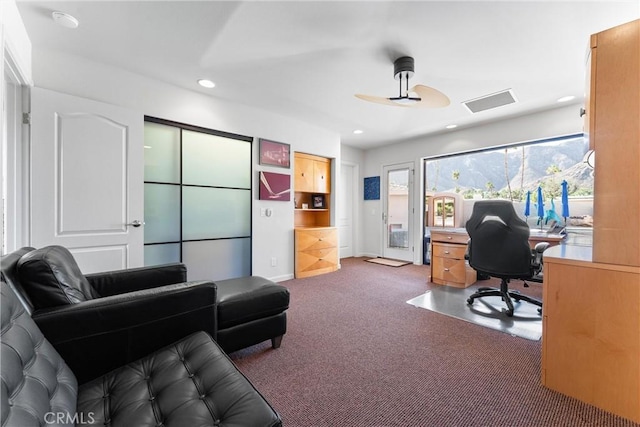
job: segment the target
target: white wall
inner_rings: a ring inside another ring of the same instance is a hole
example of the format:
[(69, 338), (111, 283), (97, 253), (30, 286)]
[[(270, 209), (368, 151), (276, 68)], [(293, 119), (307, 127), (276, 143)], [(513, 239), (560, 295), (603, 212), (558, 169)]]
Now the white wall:
[[(508, 119), (497, 122), (476, 126), (367, 150), (364, 153), (364, 162), (363, 177), (381, 176), (383, 166), (406, 162), (414, 162), (416, 173), (414, 193), (415, 212), (422, 213), (423, 177), (417, 173), (422, 170), (422, 158), (480, 149), (509, 144), (583, 132), (583, 122), (579, 115), (580, 104), (573, 104), (567, 106), (523, 116)], [(362, 250), (368, 256), (381, 256), (382, 236), (381, 201), (365, 201), (363, 205), (362, 229), (364, 234)], [(414, 262), (421, 263), (421, 246), (424, 220), (421, 215), (415, 215), (414, 228), (414, 239), (415, 244)]]
[[(77, 57), (55, 52), (35, 49), (33, 55), (33, 75), (36, 86), (133, 109), (146, 115), (238, 134), (269, 139), (290, 144), (292, 151), (302, 151), (335, 159), (333, 183), (339, 175), (340, 145), (339, 135), (321, 128), (266, 111), (219, 99), (201, 93), (184, 89), (139, 75)], [(294, 169), (271, 168), (258, 165), (258, 143), (255, 139), (253, 150), (254, 168), (252, 228), (253, 238), (252, 260), (253, 274), (263, 276), (277, 281), (292, 278), (294, 269), (293, 202), (258, 201), (258, 171), (263, 170), (291, 174)], [(269, 208), (273, 211), (271, 217), (260, 217), (260, 208)], [(277, 257), (277, 266), (271, 267), (271, 257)]]

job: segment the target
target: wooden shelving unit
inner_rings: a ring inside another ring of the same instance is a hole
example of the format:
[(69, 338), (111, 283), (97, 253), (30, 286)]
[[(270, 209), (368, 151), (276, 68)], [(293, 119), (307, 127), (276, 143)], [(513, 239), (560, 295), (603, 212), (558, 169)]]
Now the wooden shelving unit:
[[(336, 271), (338, 266), (338, 252), (337, 229), (331, 226), (331, 159), (304, 153), (294, 153), (294, 198), (295, 202), (294, 219), (295, 251), (295, 278), (307, 277)], [(323, 200), (323, 208), (314, 208), (314, 198), (320, 196)], [(308, 208), (301, 208), (304, 204)]]

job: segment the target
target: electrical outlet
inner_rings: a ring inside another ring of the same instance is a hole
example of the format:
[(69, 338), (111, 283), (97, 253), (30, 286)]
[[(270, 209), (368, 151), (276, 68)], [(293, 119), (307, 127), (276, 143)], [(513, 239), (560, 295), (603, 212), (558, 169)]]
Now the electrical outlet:
[(277, 265), (277, 258), (275, 257), (271, 257), (271, 266), (274, 267)]

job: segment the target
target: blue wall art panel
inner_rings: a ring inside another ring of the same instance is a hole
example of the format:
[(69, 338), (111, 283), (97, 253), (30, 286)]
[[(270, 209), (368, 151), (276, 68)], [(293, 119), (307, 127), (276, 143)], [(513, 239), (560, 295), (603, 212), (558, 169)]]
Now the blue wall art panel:
[(380, 179), (379, 175), (374, 177), (364, 177), (364, 200), (380, 200)]

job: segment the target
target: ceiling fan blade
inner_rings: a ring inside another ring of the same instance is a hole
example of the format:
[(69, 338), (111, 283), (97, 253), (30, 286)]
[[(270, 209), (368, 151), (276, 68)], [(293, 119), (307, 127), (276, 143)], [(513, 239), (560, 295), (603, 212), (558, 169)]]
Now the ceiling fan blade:
[(433, 88), (423, 85), (417, 85), (408, 90), (417, 94), (421, 99), (421, 101), (410, 106), (421, 107), (434, 108), (445, 107), (450, 104), (450, 99), (446, 95), (439, 91)]
[(401, 106), (407, 106), (396, 103), (388, 98), (376, 96), (359, 94), (355, 94), (356, 97), (363, 100), (367, 101), (386, 105)]

